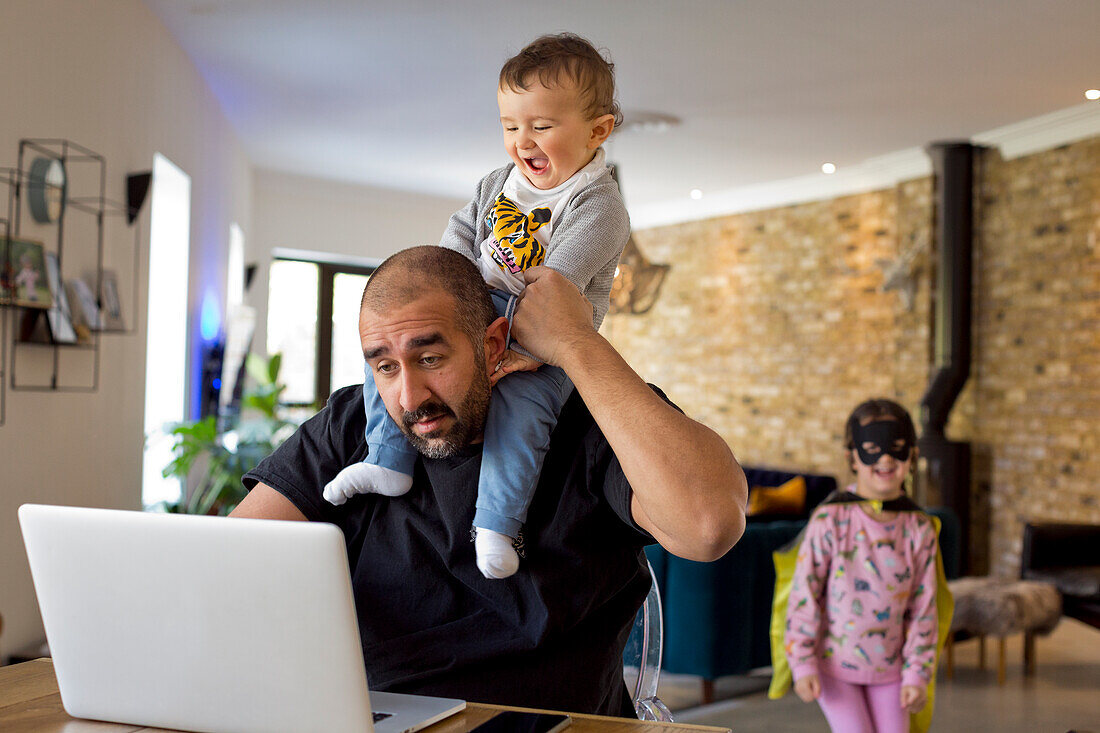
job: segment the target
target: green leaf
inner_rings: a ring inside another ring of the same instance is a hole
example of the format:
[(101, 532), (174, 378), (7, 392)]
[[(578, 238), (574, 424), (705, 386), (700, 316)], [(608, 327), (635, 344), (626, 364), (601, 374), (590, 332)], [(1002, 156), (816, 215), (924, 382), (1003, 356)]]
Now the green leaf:
[(271, 356), (268, 365), (268, 369), (269, 383), (273, 385), (278, 384), (278, 377), (281, 365), (282, 354), (277, 352)]
[(263, 358), (256, 354), (250, 353), (246, 357), (245, 365), (247, 374), (259, 385), (266, 385), (270, 383), (268, 368)]

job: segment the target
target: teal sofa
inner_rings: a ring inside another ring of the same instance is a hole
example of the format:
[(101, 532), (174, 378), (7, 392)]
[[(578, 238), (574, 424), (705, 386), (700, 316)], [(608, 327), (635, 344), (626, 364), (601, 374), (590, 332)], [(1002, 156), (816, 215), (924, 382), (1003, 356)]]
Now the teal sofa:
[[(794, 516), (751, 517), (741, 540), (723, 557), (711, 563), (694, 562), (671, 555), (657, 544), (645, 548), (658, 582), (664, 615), (662, 670), (672, 673), (702, 677), (703, 703), (713, 701), (713, 680), (728, 675), (737, 675), (771, 665), (769, 631), (775, 578), (772, 553), (796, 537), (805, 525), (813, 508), (838, 487), (834, 477), (801, 473), (807, 480), (807, 502), (803, 513)], [(959, 523), (950, 509), (933, 508), (928, 511), (942, 519), (941, 543), (946, 573), (950, 579), (958, 575)], [(749, 486), (778, 486), (799, 474), (771, 469), (744, 467)]]

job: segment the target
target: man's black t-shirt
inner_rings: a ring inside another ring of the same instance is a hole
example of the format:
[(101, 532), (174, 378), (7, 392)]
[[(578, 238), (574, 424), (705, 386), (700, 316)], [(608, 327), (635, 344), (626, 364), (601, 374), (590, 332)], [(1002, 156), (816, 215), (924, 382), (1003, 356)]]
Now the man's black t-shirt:
[(654, 541), (630, 517), (631, 491), (617, 459), (576, 392), (563, 407), (523, 531), (524, 549), (519, 572), (505, 580), (487, 580), (477, 571), (470, 529), (474, 513), (482, 446), (470, 446), (449, 459), (418, 459), (411, 491), (399, 498), (359, 495), (338, 508), (323, 501), (322, 489), (343, 467), (362, 460), (366, 454), (361, 387), (347, 387), (332, 394), (327, 406), (244, 478), (248, 488), (261, 481), (288, 497), (309, 520), (336, 523), (345, 536), (370, 689), (463, 698), (472, 701), (603, 714), (634, 715), (622, 677), (622, 651), (635, 615), (650, 586), (641, 547)]

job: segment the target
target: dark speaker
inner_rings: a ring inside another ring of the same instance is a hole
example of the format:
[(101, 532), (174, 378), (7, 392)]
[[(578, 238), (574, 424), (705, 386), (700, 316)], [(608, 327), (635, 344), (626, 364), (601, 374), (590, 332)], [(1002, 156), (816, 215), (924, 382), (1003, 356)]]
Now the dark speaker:
[(200, 418), (211, 416), (217, 417), (220, 397), (222, 369), (224, 356), (224, 341), (218, 341), (203, 345), (203, 355), (201, 381)]
[(146, 199), (151, 182), (152, 172), (145, 172), (127, 175), (127, 222), (132, 225), (136, 219)]

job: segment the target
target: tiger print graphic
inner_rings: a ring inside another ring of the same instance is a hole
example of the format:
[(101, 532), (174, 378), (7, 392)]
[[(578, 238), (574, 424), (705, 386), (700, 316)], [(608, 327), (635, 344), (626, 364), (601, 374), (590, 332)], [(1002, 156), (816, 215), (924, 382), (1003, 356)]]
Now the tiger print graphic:
[(527, 269), (542, 264), (545, 258), (545, 247), (531, 234), (550, 221), (551, 210), (547, 208), (536, 208), (528, 216), (511, 200), (502, 193), (496, 198), (486, 217), (486, 222), (493, 233), (492, 256), (497, 265), (507, 273), (518, 274)]

